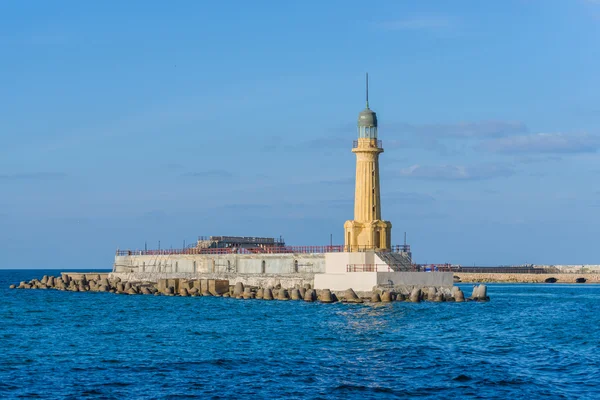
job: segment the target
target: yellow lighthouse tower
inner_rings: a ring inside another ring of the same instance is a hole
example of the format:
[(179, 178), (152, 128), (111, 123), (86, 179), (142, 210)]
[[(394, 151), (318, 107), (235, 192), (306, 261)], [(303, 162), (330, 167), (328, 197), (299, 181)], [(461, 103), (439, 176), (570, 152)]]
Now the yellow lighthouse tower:
[(358, 140), (354, 141), (352, 152), (357, 155), (356, 170), (354, 216), (354, 220), (349, 220), (344, 224), (345, 234), (345, 251), (387, 250), (391, 249), (391, 222), (381, 220), (380, 188), (379, 173), (379, 154), (384, 151), (380, 141), (377, 137), (377, 114), (369, 108), (368, 93), (368, 75), (367, 73), (366, 88), (366, 108), (358, 115)]

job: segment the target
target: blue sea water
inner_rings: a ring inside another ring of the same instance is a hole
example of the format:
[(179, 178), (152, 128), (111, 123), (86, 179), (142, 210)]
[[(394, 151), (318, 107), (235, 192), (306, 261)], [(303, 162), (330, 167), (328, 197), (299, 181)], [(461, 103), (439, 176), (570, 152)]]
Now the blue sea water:
[[(209, 398), (288, 399), (499, 398), (553, 399), (600, 398), (600, 285), (489, 285), (490, 303), (398, 303), (383, 305), (310, 304), (302, 302), (114, 295), (109, 293), (76, 293), (47, 290), (8, 290), (9, 284), (53, 274), (59, 271), (22, 271), (0, 270), (0, 398), (73, 398)], [(470, 295), (470, 284), (462, 287)]]

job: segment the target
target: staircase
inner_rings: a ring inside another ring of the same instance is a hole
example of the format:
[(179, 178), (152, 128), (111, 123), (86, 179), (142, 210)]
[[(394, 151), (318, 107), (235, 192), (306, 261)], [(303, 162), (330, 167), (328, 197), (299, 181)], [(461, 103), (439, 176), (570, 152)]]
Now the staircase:
[(377, 256), (389, 266), (392, 270), (397, 272), (404, 271), (413, 271), (412, 261), (408, 253), (402, 252), (376, 252)]

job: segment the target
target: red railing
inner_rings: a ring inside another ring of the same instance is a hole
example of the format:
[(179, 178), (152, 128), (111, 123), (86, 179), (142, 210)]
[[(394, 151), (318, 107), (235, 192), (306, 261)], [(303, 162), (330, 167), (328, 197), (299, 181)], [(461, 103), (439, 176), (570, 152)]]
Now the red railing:
[(410, 252), (410, 245), (402, 245), (394, 246), (390, 249), (384, 250), (378, 249), (371, 246), (356, 246), (330, 245), (328, 246), (265, 246), (249, 248), (238, 247), (218, 248), (197, 248), (146, 250), (116, 250), (116, 256), (139, 255), (170, 255), (193, 254), (261, 254), (310, 253), (330, 253), (352, 251), (360, 251), (403, 252)]

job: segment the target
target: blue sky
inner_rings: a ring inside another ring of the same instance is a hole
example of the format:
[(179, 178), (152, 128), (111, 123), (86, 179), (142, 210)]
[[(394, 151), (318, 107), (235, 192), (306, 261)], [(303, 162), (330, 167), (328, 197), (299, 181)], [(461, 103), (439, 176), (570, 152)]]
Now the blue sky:
[(356, 117), (364, 106), (364, 72), (370, 72), (370, 105), (378, 114), (385, 153), (381, 155), (382, 215), (393, 223), (393, 242), (400, 244), (405, 230), (417, 262), (449, 262), (467, 264), (600, 263), (600, 188), (597, 184), (600, 173), (600, 2), (592, 0), (416, 1), (188, 1), (168, 2), (146, 1), (8, 1), (0, 3), (0, 248), (3, 268), (111, 268), (115, 248), (157, 247), (180, 247), (202, 235), (283, 236), (290, 245), (314, 245), (343, 242), (343, 222), (353, 216), (354, 157), (350, 150), (356, 134)]

